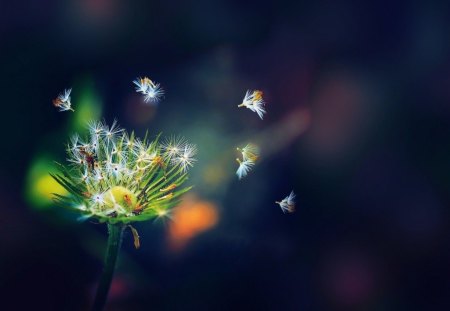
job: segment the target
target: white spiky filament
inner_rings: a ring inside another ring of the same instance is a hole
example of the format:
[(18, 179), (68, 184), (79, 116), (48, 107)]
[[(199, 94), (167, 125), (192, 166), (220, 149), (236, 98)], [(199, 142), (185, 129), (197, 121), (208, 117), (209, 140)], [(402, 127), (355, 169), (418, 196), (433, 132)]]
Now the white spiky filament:
[(72, 109), (71, 98), (70, 96), (72, 89), (67, 89), (63, 91), (65, 92), (60, 93), (57, 98), (53, 100), (53, 104), (60, 112), (71, 110), (69, 111), (74, 111), (74, 109)]
[(135, 87), (136, 92), (140, 93), (144, 95), (144, 102), (148, 103), (152, 103), (154, 104), (158, 103), (164, 94), (164, 90), (162, 88), (159, 83), (156, 83), (147, 77), (138, 77), (137, 79), (132, 82), (135, 84), (136, 88)]
[(186, 172), (189, 168), (193, 166), (196, 160), (194, 157), (196, 155), (197, 151), (195, 145), (189, 144), (185, 144), (184, 146), (172, 160), (172, 164), (177, 165), (179, 165), (184, 172)]

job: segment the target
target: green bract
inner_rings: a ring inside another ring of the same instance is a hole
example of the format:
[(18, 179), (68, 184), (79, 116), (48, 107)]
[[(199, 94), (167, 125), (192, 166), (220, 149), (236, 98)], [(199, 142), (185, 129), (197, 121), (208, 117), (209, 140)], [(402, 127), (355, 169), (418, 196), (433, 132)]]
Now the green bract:
[(82, 140), (78, 135), (73, 137), (67, 148), (69, 167), (58, 163), (60, 174), (52, 174), (52, 177), (68, 191), (70, 195), (64, 196), (56, 194), (54, 199), (59, 205), (76, 211), (86, 218), (92, 217), (97, 219), (101, 222), (116, 223), (128, 223), (136, 221), (143, 221), (156, 217), (166, 215), (171, 208), (178, 203), (180, 196), (192, 187), (181, 187), (188, 177), (186, 172), (196, 160), (192, 158), (196, 152), (195, 146), (188, 143), (183, 139), (169, 139), (159, 144), (159, 135), (154, 141), (148, 141), (147, 137), (143, 140), (134, 137), (134, 132), (130, 136), (123, 130), (117, 127), (115, 121), (110, 128), (99, 122), (89, 123), (89, 136)]

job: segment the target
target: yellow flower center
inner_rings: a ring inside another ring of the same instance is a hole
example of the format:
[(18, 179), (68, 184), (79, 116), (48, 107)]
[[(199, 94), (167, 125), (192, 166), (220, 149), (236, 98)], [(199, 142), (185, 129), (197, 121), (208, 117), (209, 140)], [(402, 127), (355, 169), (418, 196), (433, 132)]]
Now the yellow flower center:
[(127, 188), (120, 186), (115, 186), (106, 192), (104, 196), (104, 200), (106, 205), (110, 207), (114, 207), (116, 203), (117, 204), (126, 209), (130, 211), (137, 205), (137, 198), (135, 194)]

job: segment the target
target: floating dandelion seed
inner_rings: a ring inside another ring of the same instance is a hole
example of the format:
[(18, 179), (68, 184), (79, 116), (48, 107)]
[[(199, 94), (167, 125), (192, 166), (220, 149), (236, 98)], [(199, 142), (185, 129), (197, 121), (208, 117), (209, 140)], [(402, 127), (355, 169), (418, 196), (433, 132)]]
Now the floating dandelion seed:
[(293, 213), (295, 210), (295, 194), (292, 190), (291, 193), (285, 198), (280, 202), (276, 201), (275, 203), (279, 205), (284, 213), (288, 212), (289, 213)]
[[(89, 136), (84, 140), (90, 143), (84, 143), (77, 134), (72, 138), (67, 148), (69, 167), (60, 166), (61, 174), (51, 176), (69, 191), (70, 195), (66, 196), (55, 195), (55, 201), (60, 205), (73, 209), (85, 216), (95, 218), (102, 222), (127, 224), (134, 221), (142, 221), (160, 216), (161, 212), (166, 212), (176, 204), (180, 196), (191, 188), (179, 188), (187, 179), (187, 169), (193, 166), (195, 159), (196, 147), (191, 144), (185, 143), (180, 153), (175, 158), (170, 158), (169, 151), (159, 143), (158, 138), (151, 142), (146, 139), (142, 141), (134, 138), (134, 134), (129, 135), (119, 127), (116, 121), (109, 127), (102, 123), (89, 122)], [(79, 206), (87, 207), (81, 210)]]
[(193, 165), (196, 160), (194, 157), (196, 155), (197, 151), (196, 146), (191, 144), (185, 144), (183, 150), (177, 156), (172, 159), (172, 163), (180, 166), (183, 172), (187, 172), (188, 169), (193, 166)]
[(149, 102), (156, 104), (161, 98), (164, 94), (164, 90), (161, 88), (160, 84), (154, 82), (147, 77), (143, 77), (143, 78), (140, 77), (133, 81), (133, 82), (136, 86), (136, 92), (140, 93), (144, 95), (145, 95), (144, 100), (147, 104)]
[(264, 108), (265, 103), (262, 96), (263, 96), (263, 92), (259, 90), (253, 90), (255, 91), (247, 90), (244, 98), (242, 102), (238, 107), (245, 107), (249, 109), (254, 112), (256, 112), (261, 119), (262, 121), (264, 114), (266, 113), (265, 106)]
[[(117, 120), (114, 120), (110, 128), (107, 124), (103, 124), (103, 129), (101, 132), (106, 139), (108, 143), (115, 143), (117, 135), (123, 131), (124, 130), (120, 128), (117, 123)], [(110, 150), (113, 152), (115, 151), (115, 148), (112, 149), (114, 150)]]
[(53, 100), (53, 105), (57, 108), (61, 111), (59, 112), (71, 110), (69, 111), (74, 111), (71, 106), (71, 96), (70, 98), (71, 90), (73, 89), (67, 89), (63, 91), (65, 92), (59, 94), (57, 98)]
[(178, 137), (174, 136), (167, 139), (162, 143), (162, 149), (164, 150), (166, 159), (169, 161), (181, 155), (183, 152), (187, 143), (187, 141), (182, 137)]
[(239, 180), (246, 176), (251, 169), (255, 164), (255, 162), (248, 160), (241, 161), (240, 159), (236, 159), (236, 160), (239, 164), (239, 166), (236, 172), (237, 177), (238, 175)]
[(251, 169), (259, 158), (259, 150), (258, 146), (255, 145), (250, 143), (245, 146), (246, 147), (240, 148), (236, 148), (242, 155), (242, 162), (238, 157), (236, 160), (239, 164), (239, 166), (236, 172), (236, 176), (237, 175), (239, 179), (241, 179), (246, 176)]
[(256, 162), (259, 158), (259, 147), (253, 144), (249, 143), (244, 147), (241, 149), (242, 148), (238, 148), (236, 149), (242, 153), (242, 157), (244, 161), (249, 160), (253, 162)]

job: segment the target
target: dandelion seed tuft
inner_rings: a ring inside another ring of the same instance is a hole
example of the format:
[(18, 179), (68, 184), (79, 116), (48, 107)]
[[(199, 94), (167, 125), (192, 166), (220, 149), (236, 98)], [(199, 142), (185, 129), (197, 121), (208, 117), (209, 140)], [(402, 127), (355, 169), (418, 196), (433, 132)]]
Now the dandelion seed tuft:
[(175, 165), (179, 165), (181, 168), (183, 172), (187, 172), (188, 169), (193, 166), (196, 161), (197, 160), (193, 157), (196, 155), (197, 151), (196, 146), (191, 144), (185, 144), (184, 147), (181, 152), (180, 152), (172, 159), (172, 163)]
[(241, 179), (246, 176), (256, 163), (259, 158), (259, 147), (253, 144), (250, 143), (248, 144), (242, 148), (236, 148), (238, 152), (242, 155), (242, 159), (241, 161), (238, 157), (236, 160), (238, 162), (239, 166), (236, 172), (238, 179)]
[(136, 88), (135, 87), (136, 92), (140, 93), (144, 95), (144, 101), (147, 103), (152, 103), (154, 104), (158, 103), (164, 94), (164, 90), (161, 88), (160, 84), (156, 83), (147, 77), (138, 77), (137, 79), (132, 82), (135, 84)]
[(280, 202), (276, 201), (275, 203), (279, 205), (283, 212), (284, 213), (288, 212), (289, 213), (293, 213), (295, 210), (295, 198), (296, 196), (294, 192), (292, 190), (291, 193)]
[(182, 137), (173, 136), (163, 141), (162, 146), (163, 151), (164, 149), (166, 159), (170, 161), (177, 157), (179, 157), (183, 152), (187, 144), (187, 141)]
[(259, 90), (253, 90), (255, 91), (247, 90), (243, 100), (242, 103), (237, 107), (245, 107), (251, 110), (252, 111), (257, 113), (261, 120), (263, 119), (263, 118), (266, 113), (265, 107), (265, 103), (263, 99), (263, 92)]
[(74, 109), (72, 107), (70, 94), (72, 89), (67, 89), (63, 91), (65, 92), (59, 94), (58, 97), (53, 100), (53, 105), (61, 112), (71, 110), (69, 111), (74, 111)]
[(239, 166), (236, 172), (236, 176), (237, 175), (239, 180), (246, 176), (247, 176), (248, 173), (255, 164), (254, 162), (250, 160), (246, 160), (242, 161), (240, 159), (236, 159), (236, 160), (239, 164)]
[(238, 151), (241, 152), (243, 160), (249, 160), (253, 162), (256, 162), (259, 158), (259, 147), (256, 145), (250, 143), (248, 144), (242, 148), (237, 148)]

